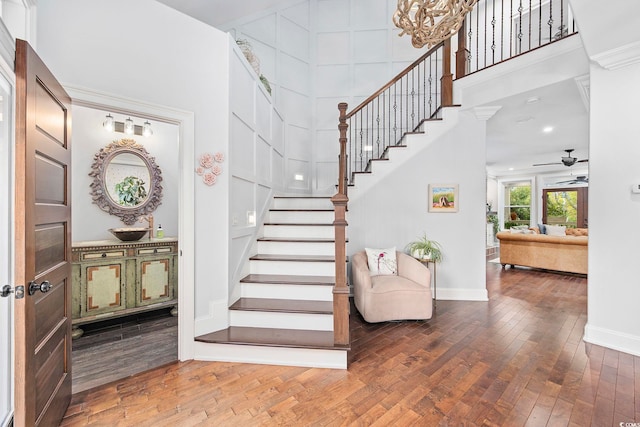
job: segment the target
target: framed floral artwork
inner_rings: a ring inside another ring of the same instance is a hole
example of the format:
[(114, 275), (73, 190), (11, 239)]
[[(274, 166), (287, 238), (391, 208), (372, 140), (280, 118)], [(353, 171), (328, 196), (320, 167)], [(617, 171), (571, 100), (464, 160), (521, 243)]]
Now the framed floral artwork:
[(429, 184), (428, 189), (428, 212), (458, 212), (459, 203), (458, 184)]

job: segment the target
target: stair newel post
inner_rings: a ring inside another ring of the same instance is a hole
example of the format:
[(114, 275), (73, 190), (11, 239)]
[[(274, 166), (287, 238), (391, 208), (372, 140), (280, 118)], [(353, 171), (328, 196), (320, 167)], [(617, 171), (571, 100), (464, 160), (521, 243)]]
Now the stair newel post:
[(456, 79), (463, 77), (467, 74), (468, 70), (468, 62), (470, 53), (466, 45), (466, 19), (462, 24), (457, 34), (458, 40), (458, 48), (456, 52)]
[(333, 291), (334, 344), (348, 346), (350, 342), (349, 331), (349, 291), (347, 286), (346, 269), (346, 211), (348, 202), (346, 180), (346, 155), (347, 133), (346, 111), (349, 106), (345, 103), (340, 103), (338, 107), (340, 112), (339, 125), (339, 137), (340, 147), (338, 192), (331, 199), (334, 206), (335, 254), (335, 285)]
[(451, 38), (449, 38), (444, 41), (443, 48), (442, 72), (441, 83), (441, 106), (444, 107), (453, 105), (453, 77), (451, 65)]

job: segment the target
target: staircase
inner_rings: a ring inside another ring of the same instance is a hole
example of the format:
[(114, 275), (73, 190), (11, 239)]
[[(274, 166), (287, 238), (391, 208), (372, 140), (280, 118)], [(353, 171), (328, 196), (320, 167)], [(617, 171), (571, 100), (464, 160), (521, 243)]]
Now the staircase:
[(334, 344), (333, 323), (333, 288), (335, 284), (335, 270), (334, 211), (330, 197), (275, 197), (263, 229), (263, 236), (256, 241), (257, 254), (249, 258), (250, 273), (240, 281), (241, 297), (229, 307), (229, 328), (197, 337), (196, 341), (208, 344), (209, 350), (216, 352), (216, 360), (284, 365), (321, 367), (346, 369), (348, 346), (338, 346)]

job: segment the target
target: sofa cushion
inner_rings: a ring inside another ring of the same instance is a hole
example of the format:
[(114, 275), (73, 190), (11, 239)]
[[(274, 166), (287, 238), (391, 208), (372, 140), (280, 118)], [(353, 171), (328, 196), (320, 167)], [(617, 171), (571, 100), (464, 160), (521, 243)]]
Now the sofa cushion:
[(565, 236), (566, 234), (566, 228), (565, 226), (557, 225), (546, 225), (546, 232), (545, 234), (552, 236)]
[(395, 246), (390, 248), (382, 249), (365, 248), (367, 256), (367, 261), (369, 270), (372, 276), (377, 275), (397, 275), (397, 269), (396, 250)]
[(420, 293), (429, 292), (429, 288), (421, 285), (411, 280), (401, 276), (379, 275), (371, 278), (372, 288), (372, 292), (376, 293), (395, 292), (418, 292)]
[(564, 231), (566, 231), (566, 235), (571, 236), (588, 236), (588, 229), (586, 228), (568, 228)]

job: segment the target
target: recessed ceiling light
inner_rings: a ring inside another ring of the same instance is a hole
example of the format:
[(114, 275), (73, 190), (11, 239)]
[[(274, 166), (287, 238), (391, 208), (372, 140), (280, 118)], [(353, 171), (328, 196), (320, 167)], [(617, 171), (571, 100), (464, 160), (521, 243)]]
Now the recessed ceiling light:
[(545, 133), (549, 133), (553, 131), (554, 128), (551, 126), (547, 126), (543, 128), (543, 132)]
[(509, 171), (513, 171), (514, 169), (514, 167), (509, 167), (508, 169)]
[(524, 116), (526, 117), (521, 117), (517, 119), (516, 118), (516, 123), (520, 124), (523, 123), (530, 121), (534, 119), (534, 117), (530, 116)]
[(534, 97), (531, 97), (526, 100), (526, 104), (533, 104), (539, 102), (540, 98), (536, 96), (532, 96)]

